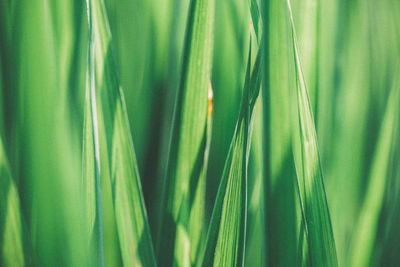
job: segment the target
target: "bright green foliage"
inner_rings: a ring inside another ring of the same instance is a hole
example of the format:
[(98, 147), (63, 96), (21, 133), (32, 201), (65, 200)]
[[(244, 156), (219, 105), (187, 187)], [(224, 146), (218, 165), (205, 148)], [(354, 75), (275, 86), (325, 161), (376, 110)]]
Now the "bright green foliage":
[(303, 0), (299, 1), (277, 0), (131, 0), (127, 1), (105, 0), (0, 0), (0, 266), (314, 266), (398, 266), (400, 246), (400, 81), (399, 77), (400, 41), (400, 2), (392, 0)]
[(249, 151), (249, 136), (251, 136), (251, 123), (253, 110), (258, 94), (260, 86), (259, 71), (260, 57), (257, 58), (250, 78), (251, 52), (249, 55), (247, 73), (239, 117), (229, 152), (226, 161), (210, 223), (207, 239), (202, 257), (201, 266), (243, 266), (246, 231), (247, 203), (247, 170)]
[(193, 229), (189, 232), (190, 248), (190, 256), (191, 264), (194, 265), (198, 262), (201, 246), (204, 242), (206, 236), (204, 231), (201, 231), (205, 225), (205, 215), (206, 180), (206, 176), (208, 164), (209, 152), (211, 140), (212, 126), (212, 90), (210, 86), (208, 94), (208, 107), (206, 137), (206, 142), (204, 150), (204, 156), (202, 168), (199, 175), (198, 183), (195, 190), (193, 202), (192, 207), (190, 211), (189, 224), (189, 229)]
[(301, 64), (296, 34), (290, 2), (290, 0), (287, 0), (291, 25), (296, 75), (297, 91), (296, 89), (299, 121), (301, 152), (301, 168), (302, 172), (298, 178), (298, 183), (300, 194), (303, 215), (305, 222), (305, 229), (308, 242), (308, 252), (310, 255), (312, 264), (318, 266), (322, 265), (327, 266), (338, 266), (337, 260), (335, 243), (332, 228), (320, 162), (315, 126), (310, 102)]
[(0, 229), (1, 236), (0, 251), (0, 263), (4, 266), (25, 266), (25, 261), (23, 243), (23, 239), (22, 221), (20, 207), (20, 202), (17, 190), (14, 181), (11, 176), (2, 140), (0, 140), (0, 189)]
[(251, 0), (250, 3), (251, 22), (255, 32), (256, 37), (257, 35), (257, 41), (261, 35), (261, 30), (259, 30), (260, 16), (259, 6), (258, 5), (257, 0)]
[[(104, 265), (103, 231), (101, 195), (100, 184), (100, 163), (99, 132), (97, 124), (97, 111), (95, 94), (94, 73), (93, 67), (89, 67), (87, 74), (87, 79), (85, 105), (83, 151), (83, 188), (82, 192), (85, 206), (86, 221), (89, 225), (86, 229), (88, 242), (88, 252), (98, 255), (97, 261), (94, 261), (93, 264)], [(90, 46), (88, 56), (93, 61), (93, 46)]]
[(294, 22), (296, 26), (296, 30), (298, 46), (301, 53), (302, 68), (307, 81), (307, 88), (310, 101), (315, 120), (315, 125), (318, 122), (316, 113), (315, 112), (317, 105), (319, 89), (317, 88), (319, 75), (318, 76), (319, 67), (318, 69), (319, 59), (319, 34), (321, 34), (319, 30), (319, 21), (321, 1), (309, 0), (305, 0), (303, 1), (292, 1), (293, 8), (292, 9)]
[(398, 169), (399, 162), (395, 155), (399, 142), (399, 134), (400, 94), (400, 86), (399, 79), (396, 77), (389, 96), (386, 110), (381, 127), (375, 154), (371, 169), (370, 175), (371, 175), (367, 189), (364, 203), (361, 210), (359, 219), (356, 228), (351, 249), (350, 265), (355, 266), (369, 266), (372, 258), (374, 246), (376, 241), (379, 221), (379, 215), (382, 211), (385, 193), (387, 186), (391, 179), (383, 179), (383, 177), (388, 177), (395, 176)]
[(83, 169), (84, 173), (83, 175), (84, 179), (83, 183), (83, 195), (85, 199), (85, 205), (88, 227), (87, 229), (90, 236), (94, 229), (95, 220), (96, 216), (96, 188), (95, 190), (96, 175), (95, 170), (99, 167), (95, 165), (96, 160), (95, 159), (94, 141), (92, 113), (91, 108), (91, 102), (89, 96), (90, 94), (88, 89), (87, 94), (85, 109), (84, 136), (83, 145), (84, 143), (83, 154), (83, 158), (84, 164)]
[[(105, 9), (103, 1), (88, 1), (89, 26), (90, 30), (89, 49), (89, 85), (90, 94), (91, 110), (93, 125), (95, 157), (99, 157), (99, 143), (96, 126), (100, 123), (97, 121), (96, 104), (95, 97), (100, 101), (101, 112), (103, 120), (109, 160), (111, 168), (110, 173), (115, 214), (123, 263), (128, 266), (142, 265), (147, 266), (155, 266), (155, 259), (141, 189), (139, 174), (128, 122), (125, 104), (115, 68), (111, 46), (111, 38)], [(98, 195), (100, 187), (97, 183), (95, 191)], [(100, 201), (96, 201), (96, 206), (100, 205)], [(95, 172), (100, 171), (96, 165)], [(95, 158), (96, 164), (100, 161)]]
[(263, 174), (265, 245), (264, 263), (268, 266), (293, 266), (297, 264), (298, 252), (302, 244), (300, 240), (301, 234), (299, 230), (301, 216), (296, 212), (299, 208), (298, 194), (295, 190), (296, 176), (293, 155), (293, 149), (291, 139), (292, 135), (299, 133), (291, 131), (291, 110), (292, 102), (290, 93), (295, 85), (294, 80), (290, 72), (289, 62), (292, 62), (292, 56), (287, 49), (293, 45), (289, 42), (287, 26), (287, 9), (281, 0), (262, 2), (262, 12), (263, 22), (265, 26), (263, 30), (263, 70), (263, 89), (262, 93), (263, 107), (263, 157), (262, 166)]
[[(2, 68), (7, 76), (3, 87), (5, 128), (4, 146), (10, 163), (10, 170), (19, 192), (23, 223), (26, 233), (22, 236), (26, 265), (74, 265), (83, 263), (85, 257), (83, 235), (80, 227), (83, 223), (80, 194), (81, 176), (81, 148), (82, 133), (80, 112), (74, 108), (74, 92), (79, 93), (78, 89), (70, 90), (70, 86), (80, 88), (80, 75), (74, 75), (75, 70), (84, 76), (85, 69), (81, 67), (78, 61), (73, 64), (73, 55), (79, 55), (80, 51), (77, 40), (79, 35), (78, 24), (84, 11), (78, 3), (72, 2), (28, 1), (7, 1), (10, 5), (7, 14), (11, 26), (7, 40), (2, 38)], [(77, 12), (74, 18), (75, 7), (83, 13)]]
[[(196, 255), (199, 240), (197, 236), (201, 233), (202, 218), (197, 218), (200, 225), (190, 224), (190, 213), (193, 207), (199, 216), (205, 211), (198, 204), (200, 196), (204, 202), (204, 193), (199, 192), (204, 185), (206, 168), (203, 166), (205, 157), (207, 138), (207, 115), (209, 84), (213, 44), (214, 0), (193, 0), (190, 4), (187, 24), (181, 77), (174, 114), (174, 122), (167, 174), (163, 201), (165, 206), (161, 229), (159, 236), (160, 247), (157, 254), (162, 255), (160, 263), (169, 265), (173, 261), (180, 266), (190, 266), (190, 255)], [(174, 249), (174, 258), (171, 260), (172, 253), (165, 252)], [(192, 220), (197, 219), (192, 216)]]

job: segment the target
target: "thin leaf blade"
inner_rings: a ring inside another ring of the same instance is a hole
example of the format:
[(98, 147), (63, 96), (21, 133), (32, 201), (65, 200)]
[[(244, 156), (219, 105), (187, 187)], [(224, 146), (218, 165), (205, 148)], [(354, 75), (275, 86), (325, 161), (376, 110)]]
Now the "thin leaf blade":
[(19, 195), (13, 179), (12, 179), (5, 153), (2, 140), (0, 138), (0, 183), (1, 187), (0, 192), (0, 230), (1, 235), (0, 254), (0, 264), (4, 266), (24, 266), (26, 262), (25, 261), (23, 244), (22, 219), (21, 215)]
[(113, 198), (116, 221), (123, 263), (128, 266), (152, 266), (156, 265), (151, 237), (142, 192), (136, 157), (128, 121), (126, 107), (122, 90), (119, 84), (112, 48), (110, 32), (104, 2), (100, 0), (88, 0), (88, 7), (94, 34), (90, 44), (95, 48), (92, 57), (95, 76), (96, 99), (99, 100), (99, 120), (104, 128), (104, 132), (111, 169), (110, 173)]
[(338, 265), (334, 238), (323, 179), (318, 149), (316, 132), (314, 122), (312, 110), (305, 81), (303, 74), (294, 24), (290, 0), (287, 0), (288, 10), (292, 33), (292, 39), (296, 77), (297, 91), (296, 89), (298, 111), (301, 154), (301, 162), (296, 165), (300, 164), (302, 172), (298, 176), (298, 182), (303, 215), (305, 222), (305, 231), (307, 236), (308, 246), (308, 252), (311, 258), (311, 264), (318, 266), (336, 266)]
[(352, 266), (369, 266), (374, 255), (374, 249), (378, 233), (380, 213), (382, 212), (385, 198), (386, 189), (390, 180), (391, 170), (399, 163), (394, 161), (393, 156), (398, 145), (399, 126), (400, 88), (400, 81), (397, 76), (388, 97), (388, 102), (385, 114), (383, 118), (382, 125), (380, 129), (378, 141), (370, 174), (370, 179), (368, 185), (364, 202), (362, 206), (350, 247), (350, 260), (349, 264)]
[[(196, 203), (197, 187), (204, 187), (203, 183), (205, 172), (206, 149), (209, 138), (207, 122), (208, 95), (213, 49), (214, 0), (192, 0), (190, 3), (187, 24), (181, 77), (174, 114), (173, 131), (167, 173), (163, 190), (162, 224), (159, 228), (158, 239), (159, 243), (158, 254), (160, 262), (169, 266), (173, 263), (182, 266), (190, 266), (190, 254), (197, 253), (198, 241), (196, 237), (201, 234), (202, 226), (190, 223), (191, 209)], [(205, 197), (203, 193), (201, 202)]]
[(252, 114), (256, 100), (258, 96), (260, 86), (259, 73), (259, 66), (260, 58), (258, 54), (251, 77), (250, 78), (251, 54), (249, 52), (246, 80), (242, 99), (241, 108), (235, 131), (225, 164), (213, 211), (207, 236), (207, 239), (199, 266), (242, 266), (244, 263), (244, 257), (246, 233), (247, 203), (247, 168), (249, 152), (249, 139), (251, 135)]

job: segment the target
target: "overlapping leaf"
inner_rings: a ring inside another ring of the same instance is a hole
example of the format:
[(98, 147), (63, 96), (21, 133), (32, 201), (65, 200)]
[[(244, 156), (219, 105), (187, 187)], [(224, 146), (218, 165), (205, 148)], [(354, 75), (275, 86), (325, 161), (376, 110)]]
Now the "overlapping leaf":
[[(174, 121), (167, 175), (164, 186), (162, 226), (158, 238), (159, 244), (158, 253), (160, 261), (168, 266), (173, 262), (181, 266), (190, 266), (190, 255), (195, 256), (198, 244), (198, 237), (203, 229), (200, 221), (196, 224), (190, 223), (190, 213), (193, 207), (197, 209), (204, 209), (204, 206), (196, 206), (197, 201), (204, 202), (204, 194), (201, 194), (201, 199), (197, 200), (196, 190), (204, 190), (197, 187), (204, 187), (205, 171), (204, 166), (205, 162), (206, 144), (208, 142), (207, 125), (208, 92), (212, 58), (213, 40), (214, 0), (192, 0), (190, 4), (186, 31), (181, 80), (174, 113)], [(204, 210), (195, 211), (201, 215)]]
[(259, 72), (260, 58), (258, 55), (250, 78), (251, 54), (249, 53), (247, 72), (240, 112), (230, 149), (228, 153), (225, 165), (212, 215), (205, 246), (201, 261), (198, 266), (243, 266), (244, 260), (247, 208), (247, 169), (251, 131), (252, 114), (256, 100), (258, 96), (260, 85)]
[(376, 243), (380, 213), (382, 212), (386, 189), (391, 175), (396, 175), (394, 171), (400, 162), (395, 162), (394, 153), (399, 143), (399, 126), (400, 120), (399, 116), (400, 112), (400, 80), (396, 77), (389, 96), (386, 110), (379, 133), (378, 141), (370, 174), (370, 178), (365, 198), (355, 230), (351, 246), (350, 261), (350, 266), (369, 266), (374, 255), (374, 244)]
[[(90, 86), (95, 89), (91, 91), (91, 99), (95, 98), (99, 104), (98, 121), (95, 115), (92, 116), (94, 134), (96, 131), (96, 123), (103, 126), (111, 169), (111, 182), (115, 214), (122, 257), (125, 266), (155, 266), (155, 260), (143, 198), (137, 164), (124, 101), (122, 89), (120, 88), (111, 46), (111, 35), (109, 30), (108, 21), (103, 0), (87, 0), (88, 7), (89, 25), (92, 32), (89, 44), (93, 51), (89, 54), (89, 62)], [(92, 114), (94, 114), (94, 105), (92, 99)], [(95, 151), (100, 151), (95, 147)], [(96, 138), (94, 144), (96, 145)]]
[[(102, 209), (100, 183), (100, 158), (98, 125), (97, 124), (97, 113), (94, 78), (93, 67), (90, 67), (91, 74), (88, 70), (88, 79), (86, 87), (85, 111), (84, 120), (83, 153), (83, 192), (86, 220), (87, 226), (86, 230), (88, 234), (88, 249), (89, 255), (97, 255), (96, 259), (93, 259), (93, 264), (104, 266), (104, 252), (102, 218)], [(93, 63), (93, 43), (89, 48), (89, 56), (92, 60), (88, 65)]]
[(2, 140), (0, 138), (0, 265), (5, 266), (25, 266), (25, 261), (23, 245), (22, 224), (20, 206), (20, 202), (17, 189), (11, 175), (4, 149)]
[(254, 29), (255, 34), (257, 38), (258, 41), (261, 36), (261, 30), (259, 26), (260, 20), (260, 15), (259, 6), (257, 2), (257, 0), (251, 0), (250, 3), (251, 22), (252, 25)]
[(319, 266), (338, 266), (337, 262), (336, 249), (326, 195), (325, 190), (319, 156), (316, 133), (311, 106), (302, 70), (299, 52), (290, 1), (287, 2), (292, 33), (293, 49), (295, 64), (297, 89), (296, 91), (299, 122), (299, 127), (301, 154), (301, 162), (296, 163), (302, 168), (296, 168), (303, 171), (298, 176), (299, 188), (305, 223), (305, 230), (308, 242), (308, 251), (310, 255), (312, 265)]
[(212, 89), (210, 84), (208, 95), (208, 104), (206, 132), (206, 142), (204, 150), (204, 154), (203, 165), (200, 172), (199, 177), (195, 191), (194, 196), (192, 207), (190, 211), (189, 224), (189, 229), (191, 229), (189, 234), (190, 246), (190, 258), (192, 266), (198, 261), (201, 246), (204, 242), (205, 236), (205, 231), (203, 230), (205, 227), (205, 207), (206, 185), (206, 177), (208, 164), (209, 152), (211, 142), (212, 124), (213, 94)]
[(262, 77), (263, 85), (262, 89), (263, 111), (263, 166), (264, 202), (265, 218), (264, 216), (265, 232), (264, 262), (268, 266), (292, 266), (296, 265), (298, 237), (299, 217), (296, 213), (298, 198), (295, 190), (296, 174), (294, 165), (290, 126), (291, 121), (290, 106), (290, 86), (295, 79), (289, 72), (289, 56), (288, 49), (290, 45), (287, 35), (286, 8), (280, 0), (262, 1), (261, 10), (263, 25), (263, 65)]

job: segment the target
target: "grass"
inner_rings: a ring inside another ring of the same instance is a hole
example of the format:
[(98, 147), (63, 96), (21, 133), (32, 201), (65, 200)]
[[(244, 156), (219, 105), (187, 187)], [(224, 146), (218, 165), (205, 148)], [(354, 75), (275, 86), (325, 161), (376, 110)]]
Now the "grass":
[(400, 6), (396, 1), (296, 0), (209, 0), (125, 1), (103, 0), (72, 1), (2, 0), (0, 7), (0, 266), (356, 266), (397, 266), (400, 237), (397, 227), (400, 222), (400, 142), (400, 79), (400, 28), (397, 22)]
[(159, 243), (158, 254), (161, 262), (185, 266), (190, 266), (196, 258), (197, 250), (201, 241), (199, 237), (204, 223), (204, 205), (200, 204), (204, 202), (206, 165), (204, 161), (209, 136), (206, 129), (212, 125), (207, 125), (211, 62), (212, 58), (214, 1), (207, 0), (205, 1), (192, 1), (189, 8), (180, 80), (174, 112), (171, 144), (168, 159), (167, 171), (162, 191), (162, 205), (161, 231), (157, 237)]

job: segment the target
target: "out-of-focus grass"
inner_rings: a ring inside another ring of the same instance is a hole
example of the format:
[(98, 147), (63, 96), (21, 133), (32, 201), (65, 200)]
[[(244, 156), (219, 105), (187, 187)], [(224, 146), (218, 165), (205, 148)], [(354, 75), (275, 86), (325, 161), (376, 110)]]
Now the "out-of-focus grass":
[[(130, 265), (191, 266), (197, 265), (296, 266), (390, 266), (397, 266), (400, 237), (397, 229), (400, 219), (399, 73), (400, 55), (400, 2), (392, 0), (323, 0), (291, 0), (291, 13), (285, 0), (190, 0), (139, 1), (91, 0), (52, 1), (48, 0), (0, 0), (0, 138), (2, 143), (0, 169), (0, 266), (109, 266)], [(257, 67), (261, 84), (252, 83), (261, 96), (253, 99), (245, 93)], [(213, 93), (212, 99), (207, 98), (210, 85)]]

